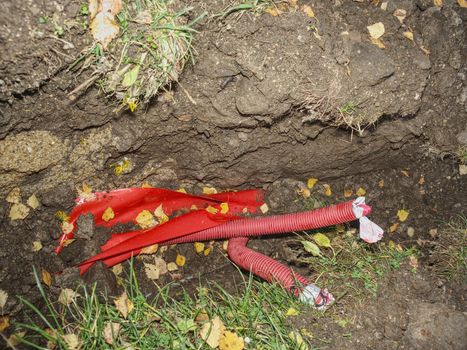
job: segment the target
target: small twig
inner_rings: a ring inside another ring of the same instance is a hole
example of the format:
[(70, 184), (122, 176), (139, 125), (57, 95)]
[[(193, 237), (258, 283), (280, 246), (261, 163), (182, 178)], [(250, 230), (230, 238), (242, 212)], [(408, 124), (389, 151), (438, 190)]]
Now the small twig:
[(102, 72), (98, 72), (92, 75), (92, 76), (77, 87), (67, 95), (69, 100), (73, 102), (74, 101), (76, 100), (78, 96), (77, 96), (80, 91), (85, 90), (101, 77), (103, 73)]
[(74, 48), (75, 47), (72, 43), (58, 37), (53, 35), (48, 35), (49, 38), (59, 41), (67, 45), (71, 48)]
[(183, 86), (180, 82), (177, 82), (180, 87), (192, 104), (197, 105), (197, 102), (193, 99), (189, 93)]

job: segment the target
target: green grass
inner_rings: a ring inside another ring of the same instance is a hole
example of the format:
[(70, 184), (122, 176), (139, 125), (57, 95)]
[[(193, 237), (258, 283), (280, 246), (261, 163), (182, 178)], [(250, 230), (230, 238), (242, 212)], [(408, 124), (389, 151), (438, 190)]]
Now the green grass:
[(467, 163), (467, 146), (460, 146), (458, 150), (457, 155), (460, 163), (466, 165)]
[[(204, 16), (204, 14), (187, 23), (188, 14), (192, 8), (188, 8), (178, 11), (173, 11), (173, 1), (159, 0), (138, 0), (131, 2), (124, 2), (122, 11), (116, 16), (120, 31), (117, 37), (111, 41), (107, 50), (103, 50), (99, 43), (94, 44), (70, 66), (68, 70), (80, 73), (85, 70), (89, 70), (100, 77), (96, 83), (108, 97), (117, 100), (120, 109), (127, 108), (133, 111), (141, 105), (147, 103), (159, 92), (169, 87), (171, 83), (176, 83), (187, 62), (192, 59), (192, 42), (195, 31), (192, 26)], [(80, 13), (90, 12), (87, 8), (82, 7)]]
[[(316, 258), (310, 255), (301, 257), (302, 262), (308, 264), (311, 270), (315, 272), (318, 276), (314, 282), (319, 285), (326, 286), (339, 300), (344, 296), (358, 302), (367, 297), (369, 293), (376, 297), (379, 281), (392, 270), (400, 268), (401, 263), (408, 257), (415, 254), (414, 249), (404, 249), (393, 244), (387, 245), (383, 243), (370, 245), (356, 238), (352, 230), (345, 233), (343, 226), (319, 231), (326, 235), (331, 241), (331, 248), (320, 247), (321, 255)], [(300, 238), (313, 242), (312, 236), (317, 232), (312, 232)]]
[(216, 17), (224, 18), (232, 14), (237, 13), (242, 14), (247, 11), (251, 12), (255, 14), (259, 14), (263, 13), (266, 9), (270, 8), (274, 8), (280, 1), (274, 0), (244, 0), (239, 3), (232, 5), (228, 7), (225, 10), (213, 16)]
[(343, 114), (343, 115), (350, 116), (354, 114), (357, 110), (359, 105), (351, 101), (350, 101), (338, 108), (339, 112)]
[[(301, 348), (288, 336), (292, 328), (286, 321), (286, 313), (289, 308), (301, 309), (298, 301), (276, 285), (257, 281), (250, 279), (238, 287), (238, 295), (233, 295), (217, 285), (213, 285), (208, 288), (200, 287), (190, 295), (178, 285), (172, 284), (161, 287), (154, 285), (155, 298), (149, 301), (139, 289), (135, 274), (131, 272), (124, 285), (128, 296), (135, 308), (129, 314), (127, 318), (122, 317), (111, 300), (107, 298), (101, 302), (94, 288), (78, 287), (77, 292), (81, 295), (67, 307), (52, 301), (47, 295), (35, 270), (37, 285), (47, 307), (46, 315), (26, 300), (22, 299), (23, 304), (40, 319), (40, 323), (31, 322), (17, 325), (19, 331), (28, 331), (22, 339), (23, 343), (33, 348), (42, 349), (47, 343), (56, 345), (56, 349), (67, 349), (66, 334), (76, 334), (84, 349), (123, 349), (130, 344), (135, 349), (205, 349), (209, 348), (198, 335), (203, 323), (196, 320), (200, 313), (207, 313), (211, 319), (217, 315), (221, 318), (227, 329), (244, 338), (249, 338), (248, 349), (297, 349)], [(121, 331), (112, 345), (107, 344), (103, 335), (106, 322), (120, 323)]]
[(454, 218), (441, 230), (442, 238), (435, 242), (435, 246), (431, 253), (433, 261), (433, 269), (437, 275), (448, 280), (457, 280), (466, 283), (467, 279), (467, 217), (463, 216), (458, 216)]

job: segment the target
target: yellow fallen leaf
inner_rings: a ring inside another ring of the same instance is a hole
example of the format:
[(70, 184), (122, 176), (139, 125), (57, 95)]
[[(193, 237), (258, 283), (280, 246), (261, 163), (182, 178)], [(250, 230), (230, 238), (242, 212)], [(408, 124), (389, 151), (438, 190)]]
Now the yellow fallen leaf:
[(144, 182), (141, 186), (141, 188), (152, 188), (152, 185), (147, 182)]
[(332, 195), (332, 191), (330, 185), (328, 184), (323, 184), (323, 186), (325, 190), (325, 195), (329, 197)]
[(366, 194), (366, 190), (361, 187), (356, 191), (356, 195), (360, 197), (365, 195)]
[(308, 346), (299, 332), (293, 331), (291, 331), (288, 335), (289, 339), (291, 339), (296, 345), (295, 349), (302, 350), (308, 350), (309, 348)]
[(419, 185), (423, 185), (425, 183), (425, 179), (423, 175), (422, 174), (418, 182)]
[(297, 194), (303, 197), (304, 198), (309, 198), (311, 195), (311, 193), (309, 189), (307, 188), (301, 188), (297, 190)]
[(331, 247), (330, 240), (327, 236), (321, 233), (317, 233), (312, 236), (312, 237), (318, 246), (329, 248)]
[(149, 210), (144, 210), (138, 214), (135, 220), (138, 225), (142, 228), (145, 229), (150, 228), (156, 225), (157, 223), (154, 218), (152, 214)]
[(167, 262), (167, 269), (170, 273), (171, 272), (178, 270), (178, 268), (177, 264), (173, 262), (169, 262), (168, 264)]
[(286, 316), (295, 316), (299, 315), (299, 311), (294, 308), (289, 308), (286, 312)]
[(195, 241), (194, 246), (196, 253), (200, 254), (204, 251), (205, 247), (205, 244), (201, 242), (196, 242)]
[(405, 210), (401, 209), (403, 210), (398, 210), (397, 215), (400, 222), (402, 222), (406, 221), (409, 215), (409, 212)]
[(196, 205), (195, 205), (191, 205), (190, 210), (194, 211), (199, 209), (198, 208)]
[(58, 298), (58, 302), (66, 306), (72, 303), (79, 295), (78, 293), (71, 289), (67, 288), (63, 289), (62, 288)]
[(9, 316), (0, 316), (0, 332), (2, 332), (7, 329), (10, 325), (9, 318)]
[(82, 188), (76, 187), (76, 188), (78, 195), (78, 197), (86, 201), (94, 199), (95, 197), (94, 193), (92, 192), (92, 188), (88, 185), (85, 183), (83, 183), (81, 187)]
[(160, 204), (156, 209), (154, 212), (154, 214), (160, 224), (162, 224), (168, 221), (169, 221), (169, 217), (166, 214), (163, 209), (162, 204)]
[(78, 336), (77, 335), (73, 333), (70, 333), (63, 336), (63, 340), (64, 340), (67, 346), (67, 350), (77, 350), (81, 348), (81, 343)]
[(9, 338), (8, 337), (8, 342), (10, 346), (15, 347), (15, 346), (20, 344), (21, 343), (21, 339), (26, 335), (26, 332), (24, 331), (20, 332), (19, 332), (11, 334)]
[(27, 205), (33, 209), (37, 209), (40, 205), (40, 203), (35, 194), (34, 194), (30, 196), (27, 201)]
[(378, 39), (372, 38), (371, 37), (371, 42), (379, 48), (381, 49), (385, 49), (386, 47), (382, 41), (381, 39), (377, 38)]
[(458, 3), (460, 7), (465, 8), (467, 8), (467, 0), (457, 0)]
[(409, 31), (404, 31), (403, 34), (404, 37), (412, 41), (414, 40), (414, 37), (413, 32)]
[(235, 333), (230, 331), (225, 331), (219, 340), (219, 350), (243, 350), (245, 345), (244, 343), (244, 339), (240, 337)]
[(385, 32), (385, 28), (383, 23), (382, 22), (378, 22), (376, 23), (366, 27), (367, 28), (372, 39), (379, 39)]
[(177, 265), (181, 267), (185, 265), (186, 261), (186, 260), (185, 256), (178, 254), (177, 255), (175, 262)]
[(385, 182), (383, 179), (379, 181), (378, 184), (379, 187), (382, 188), (385, 186)]
[(200, 338), (204, 340), (210, 347), (214, 349), (219, 346), (220, 339), (222, 335), (225, 331), (225, 327), (222, 321), (219, 316), (215, 316), (211, 321), (204, 324), (201, 328), (199, 332)]
[(216, 214), (219, 210), (218, 209), (213, 207), (209, 205), (205, 210), (210, 213), (212, 214)]
[(434, 5), (438, 7), (442, 7), (443, 5), (443, 0), (433, 0)]
[(132, 302), (128, 297), (125, 291), (119, 297), (114, 300), (114, 301), (116, 308), (124, 318), (127, 318), (128, 314), (133, 310), (134, 306)]
[(347, 198), (351, 196), (352, 196), (353, 192), (352, 189), (348, 189), (344, 190), (344, 197)]
[(320, 256), (321, 254), (321, 252), (319, 248), (315, 243), (308, 241), (301, 241), (302, 244), (305, 250), (306, 251), (310, 253), (314, 256)]
[(102, 221), (103, 219), (106, 223), (115, 217), (115, 214), (112, 208), (111, 207), (107, 207), (109, 208), (106, 208), (102, 215)]
[(217, 190), (213, 187), (203, 187), (203, 194), (216, 194), (217, 192)]
[(213, 246), (211, 245), (209, 245), (204, 251), (204, 253), (203, 251), (204, 256), (208, 256), (212, 251), (213, 250)]
[(265, 202), (264, 204), (259, 207), (261, 208), (259, 208), (262, 213), (264, 214), (268, 212), (269, 210), (269, 208), (267, 204)]
[(409, 177), (409, 174), (407, 170), (401, 170), (401, 172), (404, 176)]
[(21, 220), (25, 219), (28, 215), (30, 211), (30, 209), (25, 205), (21, 203), (15, 203), (17, 204), (13, 204), (10, 210), (9, 216), (10, 220)]
[(340, 224), (336, 225), (336, 231), (339, 233), (343, 233), (345, 232), (345, 228), (344, 224)]
[(176, 192), (187, 194), (187, 190), (186, 192), (185, 188), (178, 188), (180, 189), (176, 190)]
[(391, 225), (390, 228), (390, 233), (394, 233), (397, 229), (399, 225), (399, 223), (395, 223)]
[(143, 248), (141, 251), (139, 255), (150, 255), (155, 254), (158, 250), (159, 246), (158, 244), (154, 244)]
[(228, 241), (226, 240), (227, 241), (223, 241), (222, 248), (225, 252), (226, 251), (228, 250)]
[(6, 198), (6, 200), (8, 203), (17, 204), (21, 202), (21, 191), (19, 187), (15, 187), (17, 188), (13, 188), (9, 193)]
[(107, 321), (104, 325), (103, 336), (106, 343), (110, 345), (113, 345), (115, 340), (118, 338), (121, 330), (121, 326), (120, 323), (109, 321)]
[(43, 247), (42, 243), (39, 241), (34, 241), (32, 245), (32, 250), (33, 252), (37, 252), (41, 250)]
[(8, 293), (3, 290), (0, 290), (0, 309), (3, 309), (6, 304), (6, 303), (8, 299)]
[(220, 211), (221, 214), (225, 214), (228, 213), (229, 209), (229, 207), (228, 203), (224, 202), (225, 203), (221, 203), (220, 206), (221, 210)]
[(123, 160), (120, 161), (116, 163), (110, 165), (110, 167), (113, 167), (115, 175), (118, 176), (131, 172), (133, 168), (131, 160), (126, 157), (124, 157)]
[(69, 221), (70, 217), (63, 211), (58, 211), (55, 213), (55, 217), (59, 219), (59, 220), (63, 222), (65, 221)]
[(307, 187), (310, 189), (312, 189), (314, 186), (318, 181), (318, 179), (314, 178), (309, 178), (307, 181)]
[(118, 276), (123, 272), (123, 268), (122, 264), (117, 264), (112, 267), (112, 271), (114, 274), (114, 275)]
[(272, 16), (277, 16), (282, 13), (281, 11), (276, 8), (271, 7), (266, 9), (265, 8), (265, 12)]
[(160, 271), (158, 267), (154, 264), (146, 263), (144, 263), (144, 267), (145, 273), (148, 278), (152, 280), (156, 280), (159, 279), (160, 275)]
[(41, 274), (41, 276), (43, 283), (49, 287), (52, 285), (52, 277), (50, 273), (47, 270), (43, 269), (42, 269)]
[(313, 9), (312, 10), (311, 6), (307, 5), (303, 5), (302, 7), (302, 11), (309, 17), (312, 18), (316, 17), (315, 16)]

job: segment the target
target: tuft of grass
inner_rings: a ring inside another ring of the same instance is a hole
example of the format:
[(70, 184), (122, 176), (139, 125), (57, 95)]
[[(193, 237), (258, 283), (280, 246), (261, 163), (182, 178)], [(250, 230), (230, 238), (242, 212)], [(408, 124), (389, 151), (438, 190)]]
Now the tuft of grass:
[(286, 1), (270, 0), (242, 0), (240, 3), (229, 6), (219, 13), (213, 16), (215, 17), (219, 17), (222, 19), (227, 17), (232, 14), (237, 13), (242, 14), (247, 11), (251, 12), (254, 14), (260, 14), (271, 8), (275, 8), (277, 5), (277, 3), (286, 3)]
[[(377, 245), (369, 245), (354, 237), (354, 231), (348, 231), (344, 233), (343, 227), (321, 230), (331, 239), (331, 248), (327, 249), (321, 247), (321, 255), (317, 257), (306, 255), (299, 259), (302, 263), (306, 263), (317, 275), (314, 283), (325, 286), (334, 293), (338, 300), (347, 295), (352, 299), (359, 301), (368, 296), (368, 292), (376, 296), (378, 289), (378, 284), (383, 277), (392, 270), (399, 269), (403, 261), (408, 257), (415, 254), (414, 249), (405, 249), (394, 244), (381, 243)], [(314, 232), (306, 234), (303, 238), (311, 242)]]
[(467, 146), (462, 146), (458, 148), (457, 156), (459, 160), (460, 164), (467, 165)]
[[(199, 330), (206, 321), (199, 321), (198, 317), (201, 313), (209, 315), (209, 319), (219, 315), (227, 329), (248, 340), (248, 348), (263, 349), (295, 349), (298, 345), (288, 336), (292, 328), (286, 321), (286, 313), (289, 308), (301, 309), (298, 300), (276, 285), (256, 281), (251, 278), (239, 287), (239, 295), (232, 295), (218, 285), (200, 287), (189, 293), (175, 283), (161, 287), (154, 285), (155, 296), (151, 301), (140, 291), (133, 268), (124, 282), (125, 290), (134, 307), (126, 318), (122, 317), (109, 298), (99, 298), (94, 287), (89, 290), (84, 285), (75, 290), (81, 295), (69, 305), (64, 306), (52, 301), (46, 294), (36, 270), (34, 271), (38, 288), (47, 306), (47, 314), (23, 298), (22, 303), (40, 318), (40, 323), (31, 322), (16, 325), (19, 329), (27, 332), (21, 341), (32, 348), (43, 349), (46, 345), (60, 349), (67, 349), (67, 335), (72, 334), (76, 335), (83, 349), (122, 349), (126, 348), (145, 349), (204, 349), (208, 347), (199, 336)], [(114, 336), (113, 344), (108, 344), (104, 337), (104, 327), (109, 322), (118, 323), (122, 330)]]
[[(125, 2), (122, 10), (117, 16), (118, 24), (120, 28), (120, 35), (111, 42), (106, 52), (99, 43), (93, 45), (68, 68), (73, 71), (79, 68), (79, 72), (90, 69), (97, 78), (90, 80), (96, 83), (109, 98), (115, 98), (118, 102), (120, 108), (127, 108), (133, 111), (142, 104), (148, 103), (158, 92), (169, 87), (171, 83), (176, 83), (187, 62), (192, 58), (192, 41), (195, 31), (193, 27), (204, 15), (199, 16), (190, 22), (187, 20), (191, 7), (176, 12), (173, 8), (173, 1), (155, 0), (139, 0), (132, 2)], [(88, 87), (85, 81), (83, 89)]]
[(445, 227), (442, 231), (442, 238), (435, 242), (433, 242), (435, 245), (431, 252), (432, 268), (437, 275), (448, 280), (456, 280), (464, 283), (467, 282), (467, 217), (463, 216), (459, 216), (452, 219)]

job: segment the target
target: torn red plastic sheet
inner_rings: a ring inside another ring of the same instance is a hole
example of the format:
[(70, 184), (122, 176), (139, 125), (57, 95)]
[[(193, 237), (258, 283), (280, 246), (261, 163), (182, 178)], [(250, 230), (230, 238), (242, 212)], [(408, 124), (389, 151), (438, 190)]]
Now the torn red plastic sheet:
[[(155, 188), (128, 188), (126, 189), (120, 189), (108, 192), (96, 192), (91, 200), (85, 200), (81, 198), (77, 199), (77, 206), (72, 210), (68, 223), (72, 225), (72, 231), (61, 235), (59, 241), (59, 245), (56, 249), (57, 254), (62, 250), (66, 241), (73, 238), (77, 219), (81, 216), (89, 213), (93, 214), (95, 223), (98, 226), (111, 227), (119, 223), (135, 222), (135, 219), (142, 210), (148, 210), (153, 211), (162, 204), (164, 212), (169, 216), (175, 211), (184, 209), (189, 210), (193, 206), (201, 208), (224, 202), (231, 204), (237, 210), (239, 206), (250, 212), (255, 212), (257, 208), (263, 203), (263, 192), (258, 190), (247, 190), (235, 192), (225, 192), (216, 194), (204, 195), (192, 195), (170, 190)], [(109, 221), (105, 221), (101, 218), (104, 212), (109, 206), (113, 211), (116, 217)]]

